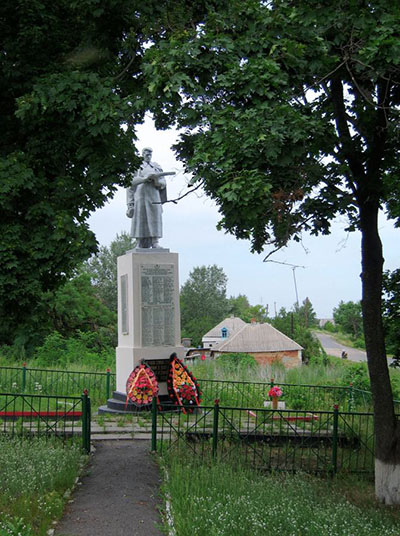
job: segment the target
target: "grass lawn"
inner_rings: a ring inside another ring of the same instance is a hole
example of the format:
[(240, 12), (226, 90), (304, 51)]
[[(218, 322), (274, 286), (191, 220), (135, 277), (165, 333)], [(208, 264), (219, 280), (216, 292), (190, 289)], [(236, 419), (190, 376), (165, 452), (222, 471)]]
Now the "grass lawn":
[(64, 445), (57, 440), (53, 441), (11, 439), (0, 435), (0, 536), (44, 536), (51, 525), (52, 521), (61, 516), (67, 496), (66, 491), (72, 487), (86, 459), (82, 454), (80, 442)]
[(187, 457), (176, 456), (163, 459), (164, 475), (163, 490), (171, 505), (171, 512), (176, 536), (264, 536), (268, 534), (277, 534), (287, 536), (400, 536), (400, 508), (379, 506), (375, 501), (372, 483), (352, 478), (327, 480), (304, 474), (261, 474), (238, 464), (219, 462), (204, 464)]

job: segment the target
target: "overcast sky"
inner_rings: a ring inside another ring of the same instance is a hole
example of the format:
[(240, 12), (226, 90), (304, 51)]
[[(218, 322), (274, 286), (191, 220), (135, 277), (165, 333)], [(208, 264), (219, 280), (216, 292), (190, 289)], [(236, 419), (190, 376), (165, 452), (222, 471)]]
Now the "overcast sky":
[[(228, 278), (227, 296), (247, 295), (250, 303), (268, 305), (270, 314), (282, 307), (291, 309), (296, 300), (293, 270), (290, 266), (262, 262), (269, 250), (260, 255), (250, 253), (250, 242), (237, 239), (216, 229), (219, 216), (217, 206), (203, 194), (194, 193), (181, 200), (178, 204), (168, 203), (164, 205), (163, 220), (164, 236), (160, 242), (161, 246), (179, 254), (180, 284), (184, 283), (192, 269), (197, 266), (215, 264), (223, 269)], [(347, 234), (344, 230), (347, 223), (343, 220), (334, 222), (332, 235), (325, 237), (313, 237), (304, 234), (303, 244), (290, 243), (288, 247), (272, 255), (272, 260), (300, 266), (295, 269), (298, 296), (300, 303), (308, 296), (319, 318), (331, 318), (333, 309), (340, 301), (359, 300), (361, 296), (360, 233)], [(153, 160), (160, 164), (164, 171), (177, 171), (176, 177), (167, 177), (168, 198), (172, 200), (188, 190), (186, 183), (188, 179), (182, 172), (182, 166), (175, 158), (171, 148), (177, 137), (176, 131), (156, 131), (151, 120), (147, 119), (145, 123), (137, 128), (139, 150), (148, 146), (153, 147)], [(93, 214), (89, 221), (90, 227), (95, 233), (100, 245), (108, 246), (117, 234), (130, 229), (130, 221), (126, 216), (126, 193), (121, 188), (107, 205)], [(392, 270), (400, 266), (399, 243), (400, 231), (382, 216), (380, 223), (380, 232), (384, 247), (385, 269)]]

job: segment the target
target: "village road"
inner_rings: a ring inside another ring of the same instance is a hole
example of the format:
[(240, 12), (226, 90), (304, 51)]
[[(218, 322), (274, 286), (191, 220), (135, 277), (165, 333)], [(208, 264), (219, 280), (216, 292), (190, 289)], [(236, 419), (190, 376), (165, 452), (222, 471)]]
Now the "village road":
[(327, 354), (332, 356), (341, 357), (342, 351), (345, 351), (348, 355), (348, 359), (352, 361), (359, 362), (366, 361), (366, 352), (362, 350), (355, 349), (344, 345), (336, 341), (333, 336), (323, 333), (318, 332), (314, 332), (315, 336), (318, 338)]

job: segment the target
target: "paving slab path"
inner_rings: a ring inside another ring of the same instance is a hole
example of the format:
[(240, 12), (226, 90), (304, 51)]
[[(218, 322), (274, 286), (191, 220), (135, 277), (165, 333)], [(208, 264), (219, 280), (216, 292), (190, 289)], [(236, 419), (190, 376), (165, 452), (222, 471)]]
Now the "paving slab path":
[(95, 451), (83, 477), (72, 495), (73, 502), (68, 503), (65, 513), (55, 529), (55, 536), (161, 536), (161, 517), (158, 509), (161, 504), (159, 496), (160, 474), (157, 466), (150, 453), (150, 441), (132, 440), (112, 440), (95, 442)]

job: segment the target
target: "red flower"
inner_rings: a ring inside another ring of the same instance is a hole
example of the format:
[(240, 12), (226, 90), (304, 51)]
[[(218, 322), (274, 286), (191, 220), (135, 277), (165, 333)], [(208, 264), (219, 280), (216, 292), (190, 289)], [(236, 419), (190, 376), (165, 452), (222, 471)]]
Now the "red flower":
[(273, 397), (278, 397), (282, 396), (283, 392), (282, 391), (278, 386), (275, 386), (271, 388), (268, 393), (268, 396)]

